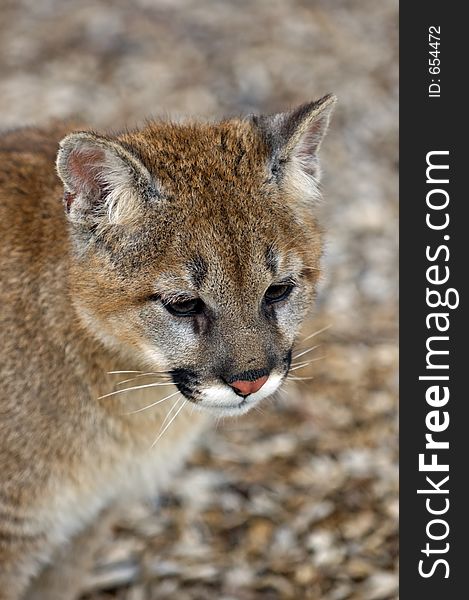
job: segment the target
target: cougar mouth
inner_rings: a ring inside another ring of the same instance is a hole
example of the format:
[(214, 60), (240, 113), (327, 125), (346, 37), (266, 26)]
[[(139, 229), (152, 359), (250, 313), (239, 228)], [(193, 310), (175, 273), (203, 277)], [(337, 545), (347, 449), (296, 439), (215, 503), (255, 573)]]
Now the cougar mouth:
[[(234, 388), (227, 381), (222, 379), (202, 383), (200, 376), (194, 370), (186, 368), (177, 368), (172, 370), (171, 374), (174, 384), (184, 397), (202, 409), (210, 412), (215, 415), (239, 415), (247, 412), (260, 401), (275, 393), (287, 375), (291, 364), (292, 350), (290, 349), (281, 362), (281, 366), (273, 369), (269, 372), (265, 370), (265, 382), (255, 390), (244, 395)], [(258, 370), (251, 372), (258, 374), (262, 372)]]

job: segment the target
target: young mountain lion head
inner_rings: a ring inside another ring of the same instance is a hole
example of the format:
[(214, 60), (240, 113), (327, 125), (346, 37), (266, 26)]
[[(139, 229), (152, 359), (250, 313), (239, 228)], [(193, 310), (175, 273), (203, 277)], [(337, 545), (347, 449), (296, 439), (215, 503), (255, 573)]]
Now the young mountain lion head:
[(218, 415), (240, 415), (277, 390), (289, 370), (293, 342), (313, 300), (320, 271), (321, 234), (313, 214), (318, 198), (319, 168), (317, 154), (335, 99), (330, 95), (288, 113), (223, 121), (215, 124), (176, 124), (152, 121), (140, 130), (107, 137), (87, 131), (70, 134), (62, 141), (56, 166), (65, 188), (64, 199), (73, 245), (71, 281), (74, 302), (84, 326), (112, 351), (153, 369), (169, 372), (180, 392), (191, 402)]

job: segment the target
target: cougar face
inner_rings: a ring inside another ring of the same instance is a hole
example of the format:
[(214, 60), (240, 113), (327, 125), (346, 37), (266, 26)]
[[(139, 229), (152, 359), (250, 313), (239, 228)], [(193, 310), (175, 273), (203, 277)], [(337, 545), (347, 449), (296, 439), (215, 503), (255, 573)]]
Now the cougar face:
[(289, 369), (293, 341), (312, 297), (317, 270), (306, 269), (304, 250), (291, 248), (287, 238), (294, 235), (305, 247), (311, 242), (300, 226), (295, 227), (293, 216), (270, 203), (266, 206), (253, 207), (248, 211), (234, 209), (236, 203), (244, 199), (232, 197), (231, 215), (220, 209), (216, 204), (207, 207), (206, 215), (198, 214), (199, 224), (202, 216), (205, 225), (201, 230), (186, 221), (180, 229), (191, 233), (181, 235), (168, 257), (174, 267), (154, 276), (154, 293), (139, 314), (148, 341), (163, 354), (176, 386), (187, 398), (200, 406), (227, 413), (246, 411), (259, 400), (271, 394), (277, 389)]
[(313, 215), (319, 175), (317, 152), (335, 98), (327, 97), (290, 113), (210, 124), (184, 125), (150, 123), (145, 129), (111, 138), (87, 132), (72, 134), (62, 141), (57, 166), (65, 187), (64, 202), (69, 220), (73, 259), (70, 280), (76, 311), (85, 325), (108, 346), (141, 359), (150, 369), (169, 372), (175, 385), (189, 401), (216, 414), (241, 414), (277, 390), (290, 368), (293, 342), (313, 300), (320, 269), (321, 235)]

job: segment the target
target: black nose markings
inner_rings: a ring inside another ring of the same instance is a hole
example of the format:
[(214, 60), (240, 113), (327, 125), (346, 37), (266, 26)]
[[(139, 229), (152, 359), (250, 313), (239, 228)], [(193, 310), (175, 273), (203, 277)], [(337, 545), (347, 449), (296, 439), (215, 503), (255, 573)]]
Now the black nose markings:
[(195, 372), (188, 369), (180, 368), (171, 370), (171, 375), (174, 383), (181, 393), (189, 399), (194, 401), (197, 400), (195, 396), (199, 393), (197, 389), (200, 383)]

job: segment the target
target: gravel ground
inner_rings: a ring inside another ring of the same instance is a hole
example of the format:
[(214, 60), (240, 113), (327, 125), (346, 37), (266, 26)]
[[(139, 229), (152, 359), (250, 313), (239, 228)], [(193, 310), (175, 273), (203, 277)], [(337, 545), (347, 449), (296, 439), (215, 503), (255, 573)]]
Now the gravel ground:
[(184, 471), (154, 504), (129, 506), (86, 584), (86, 600), (122, 599), (229, 600), (273, 599), (386, 600), (397, 599), (397, 411), (396, 388), (397, 354), (397, 3), (391, 0), (314, 0), (218, 0), (118, 0), (114, 1), (2, 0), (0, 15), (0, 127), (44, 122), (51, 117), (79, 116), (97, 127), (133, 125), (151, 114), (217, 116), (257, 111), (272, 112), (334, 91), (340, 99), (323, 152), (325, 196), (322, 218), (329, 234), (324, 279), (314, 320), (305, 329), (304, 336), (329, 326), (314, 338), (299, 343), (300, 350), (318, 342), (321, 346), (304, 357), (314, 360), (293, 373), (303, 379), (293, 382), (278, 399), (263, 404), (262, 411), (222, 423), (205, 440)]

